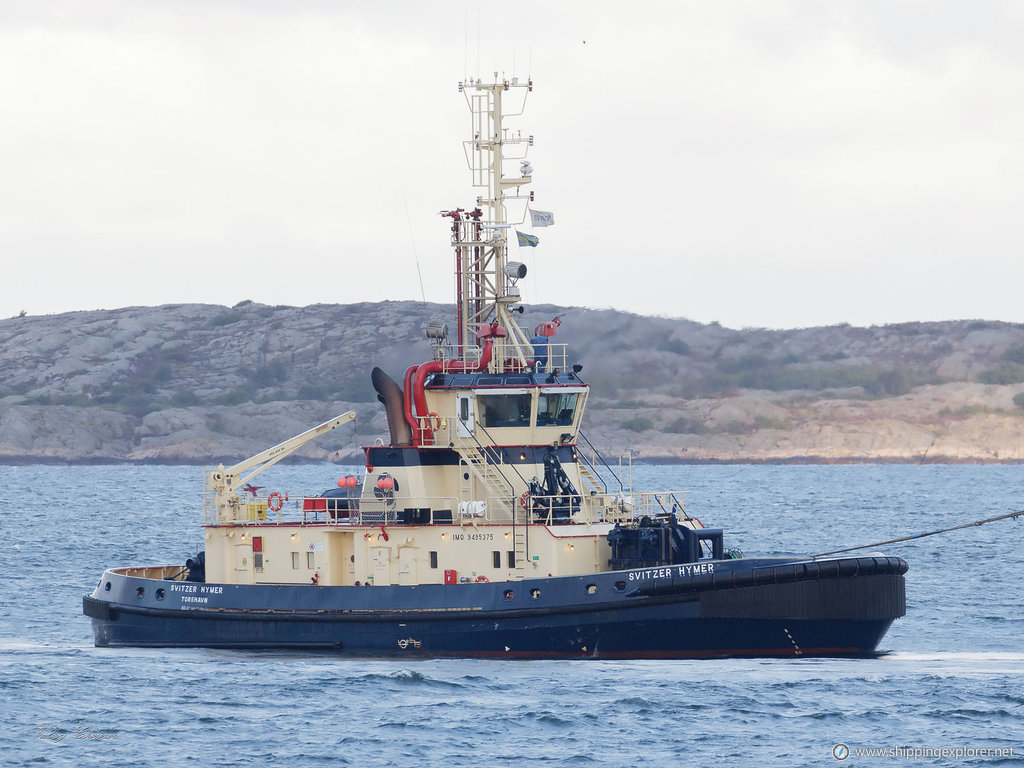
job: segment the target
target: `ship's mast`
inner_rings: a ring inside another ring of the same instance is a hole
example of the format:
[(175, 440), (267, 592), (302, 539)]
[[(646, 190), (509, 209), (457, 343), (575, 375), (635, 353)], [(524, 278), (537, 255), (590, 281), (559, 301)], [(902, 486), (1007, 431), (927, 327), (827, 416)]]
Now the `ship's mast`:
[[(514, 360), (525, 366), (531, 353), (529, 339), (513, 318), (513, 307), (521, 301), (517, 281), (526, 274), (525, 265), (508, 259), (508, 233), (513, 225), (524, 221), (531, 193), (522, 193), (521, 188), (531, 182), (533, 169), (526, 157), (534, 138), (504, 127), (504, 118), (522, 114), (527, 95), (532, 89), (532, 80), (520, 84), (518, 78), (500, 79), (496, 72), (492, 83), (471, 79), (466, 83), (459, 83), (459, 90), (464, 93), (472, 118), (472, 138), (464, 142), (467, 163), (472, 173), (473, 185), (486, 191), (477, 196), (475, 210), (445, 212), (453, 218), (452, 242), (455, 249), (458, 316), (458, 358), (463, 359), (476, 354), (479, 329), (495, 322), (506, 329), (507, 336), (496, 339), (489, 369), (501, 372)], [(517, 166), (506, 176), (505, 161), (517, 161)], [(505, 104), (512, 102), (519, 111), (506, 113)], [(513, 216), (509, 212), (508, 203), (513, 203)]]

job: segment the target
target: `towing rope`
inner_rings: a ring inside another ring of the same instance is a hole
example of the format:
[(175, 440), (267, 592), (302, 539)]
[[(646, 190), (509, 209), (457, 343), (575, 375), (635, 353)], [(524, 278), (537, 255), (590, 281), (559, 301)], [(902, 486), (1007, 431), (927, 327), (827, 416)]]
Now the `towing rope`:
[(920, 533), (880, 542), (821, 553), (811, 556), (815, 558), (863, 549), (912, 540), (957, 530), (981, 525), (992, 522), (1009, 518), (1017, 519), (1024, 514), (1024, 510), (1014, 512), (938, 530)]

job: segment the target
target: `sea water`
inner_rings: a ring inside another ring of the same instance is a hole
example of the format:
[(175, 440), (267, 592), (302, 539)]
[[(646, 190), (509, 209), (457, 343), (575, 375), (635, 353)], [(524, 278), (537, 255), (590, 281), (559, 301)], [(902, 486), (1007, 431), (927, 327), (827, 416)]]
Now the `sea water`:
[[(94, 648), (89, 620), (81, 615), (81, 596), (91, 591), (104, 568), (117, 565), (178, 563), (201, 548), (201, 469), (192, 467), (130, 466), (82, 467), (0, 467), (0, 754), (4, 765), (387, 766), (611, 766), (897, 764), (1001, 765), (1024, 760), (1024, 522), (1003, 521), (915, 541), (869, 548), (908, 559), (907, 611), (881, 643), (887, 653), (878, 659), (746, 659), (679, 661), (367, 660), (329, 653)], [(725, 530), (726, 544), (750, 555), (812, 554), (909, 535), (1024, 509), (1024, 466), (637, 466), (631, 479), (637, 488), (686, 491), (687, 512)], [(277, 466), (258, 479), (271, 491), (323, 491), (353, 467)]]

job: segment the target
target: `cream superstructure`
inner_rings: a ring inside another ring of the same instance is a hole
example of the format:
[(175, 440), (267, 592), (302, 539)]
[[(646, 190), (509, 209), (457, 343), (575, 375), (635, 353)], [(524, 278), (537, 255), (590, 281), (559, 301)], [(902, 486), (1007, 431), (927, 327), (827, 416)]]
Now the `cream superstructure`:
[(286, 498), (279, 491), (257, 499), (238, 488), (299, 446), (351, 419), (348, 413), (233, 467), (209, 471), (205, 538), (207, 579), (232, 584), (406, 585), (583, 574), (608, 570), (610, 551), (606, 535), (616, 522), (672, 513), (683, 519), (681, 493), (633, 495), (629, 481), (599, 473), (593, 458), (581, 455), (579, 434), (589, 388), (569, 360), (565, 345), (552, 343), (560, 319), (540, 322), (531, 337), (515, 320), (523, 313), (518, 285), (527, 267), (508, 258), (508, 234), (526, 219), (534, 170), (527, 156), (534, 138), (506, 125), (506, 117), (520, 114), (533, 84), (495, 75), (493, 82), (460, 82), (471, 116), (471, 138), (465, 142), (466, 159), (479, 195), (474, 209), (442, 211), (451, 221), (458, 312), (455, 344), (449, 344), (446, 324), (435, 321), (426, 331), (433, 348), (432, 360), (407, 370), (401, 386), (376, 370), (374, 382), (388, 410), (391, 444), (366, 448), (367, 466), (357, 495), (354, 488), (333, 498)]

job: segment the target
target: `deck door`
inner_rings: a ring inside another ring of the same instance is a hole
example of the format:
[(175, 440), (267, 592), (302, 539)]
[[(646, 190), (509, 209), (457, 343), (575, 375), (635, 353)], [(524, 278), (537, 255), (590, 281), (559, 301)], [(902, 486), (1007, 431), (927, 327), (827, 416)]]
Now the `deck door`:
[(372, 573), (374, 584), (378, 586), (387, 586), (391, 584), (390, 551), (390, 547), (374, 547), (370, 549)]
[(475, 397), (472, 393), (468, 394), (460, 394), (456, 395), (456, 432), (457, 436), (467, 438), (473, 436), (475, 425), (474, 409)]
[(417, 583), (416, 558), (419, 549), (415, 547), (401, 547), (399, 550), (399, 585), (414, 585)]

